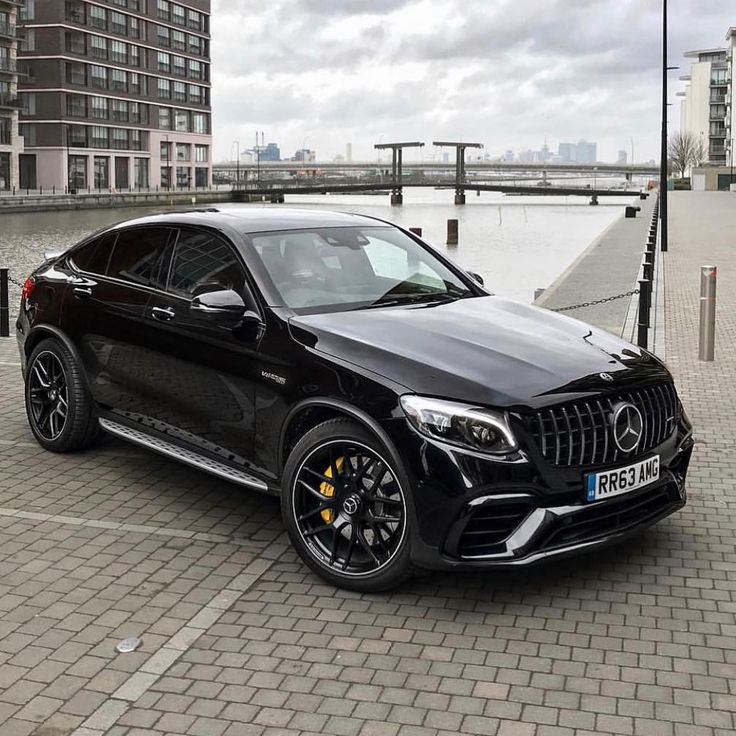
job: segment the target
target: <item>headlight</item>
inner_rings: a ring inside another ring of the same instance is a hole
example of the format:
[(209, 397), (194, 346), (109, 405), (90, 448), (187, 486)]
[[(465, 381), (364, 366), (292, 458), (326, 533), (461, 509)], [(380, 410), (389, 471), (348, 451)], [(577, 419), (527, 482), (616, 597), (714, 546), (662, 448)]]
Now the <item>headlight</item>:
[(413, 395), (405, 395), (400, 398), (402, 409), (415, 428), (422, 433), (434, 438), (482, 452), (494, 454), (506, 454), (517, 449), (517, 444), (504, 413), (454, 402)]

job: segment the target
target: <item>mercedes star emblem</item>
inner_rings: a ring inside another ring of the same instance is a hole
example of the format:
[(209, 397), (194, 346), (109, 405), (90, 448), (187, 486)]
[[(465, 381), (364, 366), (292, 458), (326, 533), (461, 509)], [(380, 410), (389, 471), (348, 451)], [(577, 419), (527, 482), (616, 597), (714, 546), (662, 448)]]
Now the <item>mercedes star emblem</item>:
[(605, 381), (608, 382), (613, 382), (614, 378), (608, 373), (603, 372), (599, 374), (600, 378)]
[(359, 501), (356, 496), (352, 495), (344, 500), (343, 505), (344, 510), (348, 515), (352, 515), (356, 513), (359, 507)]
[(638, 408), (632, 404), (628, 403), (622, 403), (615, 407), (612, 417), (612, 427), (614, 442), (622, 453), (632, 453), (638, 446), (642, 437), (643, 429), (643, 418)]

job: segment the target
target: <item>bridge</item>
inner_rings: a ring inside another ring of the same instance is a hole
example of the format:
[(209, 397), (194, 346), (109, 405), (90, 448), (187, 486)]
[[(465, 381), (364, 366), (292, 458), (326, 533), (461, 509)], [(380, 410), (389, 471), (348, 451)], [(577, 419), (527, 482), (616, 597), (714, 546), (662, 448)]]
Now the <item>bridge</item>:
[[(424, 143), (413, 141), (379, 144), (374, 147), (379, 151), (387, 149), (393, 154), (390, 167), (381, 162), (319, 162), (290, 161), (220, 164), (213, 167), (214, 176), (234, 181), (233, 198), (238, 202), (266, 196), (275, 202), (283, 201), (286, 194), (331, 193), (371, 191), (389, 191), (392, 204), (399, 205), (403, 203), (403, 187), (455, 188), (455, 204), (465, 204), (465, 191), (495, 191), (507, 194), (589, 196), (592, 204), (597, 205), (599, 196), (632, 197), (640, 194), (640, 189), (616, 189), (597, 186), (597, 179), (623, 175), (630, 182), (634, 175), (656, 175), (658, 170), (656, 166), (637, 164), (626, 165), (616, 164), (555, 163), (530, 164), (481, 161), (465, 162), (465, 148), (482, 148), (480, 143), (450, 142), (433, 142), (437, 146), (451, 146), (457, 150), (454, 163), (427, 161), (403, 163), (403, 149), (422, 147)], [(594, 186), (574, 186), (571, 179), (575, 173), (595, 180)], [(518, 181), (537, 180), (537, 185), (522, 185)], [(549, 178), (562, 180), (562, 184), (549, 184)]]

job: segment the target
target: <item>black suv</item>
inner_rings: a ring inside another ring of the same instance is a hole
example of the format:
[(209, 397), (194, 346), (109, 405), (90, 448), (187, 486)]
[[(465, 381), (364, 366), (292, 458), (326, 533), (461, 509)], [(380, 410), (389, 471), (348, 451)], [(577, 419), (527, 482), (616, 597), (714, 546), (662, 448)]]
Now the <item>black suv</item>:
[(522, 565), (611, 542), (667, 516), (685, 504), (685, 477), (693, 445), (691, 430), (666, 367), (652, 354), (572, 319), (488, 294), (477, 275), (466, 273), (410, 232), (371, 217), (335, 213), (249, 207), (151, 216), (109, 227), (44, 263), (25, 283), (17, 329), (24, 374), (27, 415), (36, 440), (49, 451), (64, 452), (89, 447), (104, 431), (252, 489), (280, 496), (285, 525), (299, 554), (312, 569), (334, 584), (361, 590), (379, 590), (399, 583), (414, 569), (482, 568)]

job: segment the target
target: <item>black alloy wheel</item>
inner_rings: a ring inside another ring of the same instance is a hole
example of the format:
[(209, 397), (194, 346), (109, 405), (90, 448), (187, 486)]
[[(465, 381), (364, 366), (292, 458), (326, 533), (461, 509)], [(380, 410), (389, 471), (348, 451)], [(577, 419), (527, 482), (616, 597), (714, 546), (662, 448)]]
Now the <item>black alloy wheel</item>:
[[(342, 586), (363, 590), (379, 590), (391, 587), (406, 577), (409, 572), (407, 534), (407, 505), (404, 490), (396, 472), (387, 459), (387, 454), (363, 428), (348, 420), (332, 420), (308, 432), (292, 453), (299, 455), (297, 463), (290, 457), (285, 473), (288, 495), (284, 516), (293, 542), (305, 561), (323, 577)], [(335, 437), (335, 429), (351, 429)]]
[(44, 351), (36, 355), (28, 374), (29, 413), (37, 432), (45, 439), (52, 442), (60, 437), (66, 425), (69, 408), (69, 404), (67, 380), (64, 368), (59, 358), (54, 352)]
[(68, 452), (87, 448), (96, 442), (101, 433), (94, 405), (90, 397), (83, 375), (83, 369), (70, 350), (64, 343), (53, 338), (46, 338), (37, 345), (28, 358), (25, 376), (25, 402), (28, 421), (34, 436), (41, 446), (53, 452)]

